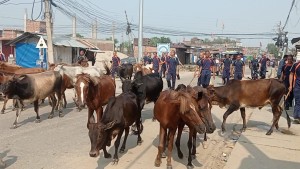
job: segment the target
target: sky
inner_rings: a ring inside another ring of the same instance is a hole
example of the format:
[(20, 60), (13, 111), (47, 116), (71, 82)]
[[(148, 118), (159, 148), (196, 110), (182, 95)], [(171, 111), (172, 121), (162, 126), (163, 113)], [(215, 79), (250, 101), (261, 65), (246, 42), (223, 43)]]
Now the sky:
[[(284, 25), (292, 2), (292, 0), (195, 0), (144, 0), (144, 25), (159, 28), (195, 32), (199, 32), (211, 34), (222, 33), (275, 33), (277, 26), (280, 22)], [(130, 23), (139, 24), (139, 0), (76, 0), (83, 6), (92, 7), (98, 10), (93, 12), (98, 14), (98, 16), (102, 13), (116, 21), (115, 24), (116, 33), (115, 37), (122, 41), (122, 35), (123, 33), (123, 40), (129, 39), (125, 35), (125, 29), (120, 30), (119, 26), (119, 22), (126, 22), (125, 9)], [(32, 4), (33, 0), (11, 0), (4, 5), (0, 5), (0, 28), (10, 28), (12, 27), (23, 28), (23, 18), (26, 7), (29, 18), (31, 17)], [(294, 37), (300, 36), (300, 0), (296, 0), (296, 2), (285, 30), (289, 32), (288, 36), (290, 40)], [(66, 16), (53, 7), (54, 17), (54, 34), (69, 34), (72, 32), (71, 28), (72, 22), (71, 18)], [(242, 39), (243, 46), (259, 46), (260, 42), (265, 46), (269, 43), (275, 43), (272, 39), (276, 36), (259, 36), (264, 39)], [(100, 30), (97, 37), (103, 39), (111, 36), (111, 31), (106, 30), (112, 28), (112, 23), (102, 22), (100, 18), (98, 21), (98, 27)], [(86, 37), (91, 37), (91, 29), (82, 24), (78, 26), (78, 32)], [(169, 36), (173, 42), (178, 42), (189, 39), (192, 37), (174, 36)], [(33, 18), (37, 17), (40, 10), (40, 3), (34, 3)], [(159, 34), (144, 34), (144, 37), (163, 36)], [(133, 31), (134, 37), (138, 36), (137, 28)], [(65, 0), (52, 0), (58, 4)], [(88, 22), (92, 22), (93, 19), (84, 19)], [(244, 38), (247, 36), (241, 35), (237, 38)], [(202, 36), (198, 36), (198, 38), (207, 38)], [(96, 11), (102, 12), (100, 14)], [(40, 0), (35, 1), (40, 2)]]

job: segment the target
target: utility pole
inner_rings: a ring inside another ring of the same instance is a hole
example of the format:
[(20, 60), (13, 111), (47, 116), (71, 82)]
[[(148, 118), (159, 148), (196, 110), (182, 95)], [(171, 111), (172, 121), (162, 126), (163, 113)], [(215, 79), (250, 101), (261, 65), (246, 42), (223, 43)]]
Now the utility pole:
[(143, 40), (143, 0), (140, 0), (139, 16), (139, 30), (138, 45), (138, 62), (140, 62), (143, 54), (142, 42)]
[(115, 51), (115, 40), (114, 42), (115, 36), (115, 31), (114, 33), (115, 29), (115, 25), (113, 24), (115, 24), (113, 21), (112, 26), (112, 35), (113, 47), (113, 51)]
[(50, 0), (46, 0), (44, 1), (45, 3), (45, 13), (46, 25), (47, 41), (47, 60), (50, 64), (53, 63), (54, 63), (53, 49), (52, 34), (52, 25), (51, 23), (52, 19), (52, 15), (50, 9), (50, 4), (51, 6)]
[(27, 9), (25, 7), (24, 20), (24, 32), (27, 32)]
[(74, 38), (78, 37), (76, 35), (76, 16), (73, 16), (72, 19), (72, 37)]

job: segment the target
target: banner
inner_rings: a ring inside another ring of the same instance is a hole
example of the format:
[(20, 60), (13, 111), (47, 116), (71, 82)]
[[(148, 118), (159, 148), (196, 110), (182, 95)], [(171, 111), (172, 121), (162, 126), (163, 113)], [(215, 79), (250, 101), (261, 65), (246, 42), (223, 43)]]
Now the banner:
[(161, 57), (163, 52), (170, 52), (170, 43), (158, 43), (157, 46), (157, 53), (159, 57)]

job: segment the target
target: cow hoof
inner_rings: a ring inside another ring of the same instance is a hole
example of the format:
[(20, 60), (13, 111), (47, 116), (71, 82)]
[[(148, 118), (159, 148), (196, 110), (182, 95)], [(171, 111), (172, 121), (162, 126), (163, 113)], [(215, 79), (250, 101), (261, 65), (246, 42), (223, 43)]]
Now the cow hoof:
[(154, 163), (155, 167), (160, 167), (161, 161), (162, 160), (155, 160), (155, 165)]
[(139, 140), (137, 143), (137, 145), (141, 146), (140, 145), (142, 144), (143, 140)]
[(224, 131), (222, 131), (221, 134), (221, 136), (224, 136), (226, 132)]
[(16, 109), (17, 108), (13, 108), (12, 111), (15, 111)]
[(113, 161), (112, 165), (117, 165), (119, 160), (120, 159), (113, 159)]
[(12, 124), (14, 125), (9, 129), (16, 129), (18, 126), (16, 124)]
[(157, 119), (153, 117), (152, 120), (152, 122), (155, 122), (156, 120)]
[(48, 118), (48, 119), (52, 119), (53, 117), (53, 115), (49, 115)]
[(161, 155), (161, 158), (166, 158), (167, 156), (165, 152), (164, 151)]
[(180, 152), (178, 152), (178, 157), (179, 159), (183, 159), (183, 154), (180, 150)]
[(195, 167), (192, 165), (187, 165), (187, 169), (193, 169)]
[(125, 152), (125, 148), (121, 148), (119, 151), (119, 153), (124, 153)]
[(36, 119), (35, 122), (36, 123), (40, 123), (42, 121), (40, 119)]
[(240, 129), (241, 132), (245, 132), (246, 130), (246, 128), (244, 127)]
[(59, 116), (60, 118), (64, 117), (64, 114), (60, 113)]
[(1, 114), (4, 114), (5, 111), (3, 110), (1, 110)]
[(111, 154), (107, 153), (108, 154), (104, 154), (104, 158), (111, 158)]
[(271, 135), (272, 133), (272, 131), (269, 131), (265, 134), (267, 135)]
[(191, 155), (192, 160), (193, 159), (196, 159), (196, 155)]
[(167, 164), (167, 169), (172, 169), (172, 166), (168, 165)]
[(207, 149), (208, 147), (208, 145), (206, 141), (205, 141), (203, 142), (202, 143), (203, 149)]

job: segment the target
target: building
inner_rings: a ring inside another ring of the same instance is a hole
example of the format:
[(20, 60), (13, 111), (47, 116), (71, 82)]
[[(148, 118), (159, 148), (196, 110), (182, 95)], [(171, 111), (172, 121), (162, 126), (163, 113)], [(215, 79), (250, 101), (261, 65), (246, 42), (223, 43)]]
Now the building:
[[(8, 42), (6, 45), (14, 46), (15, 48), (14, 53), (10, 53), (15, 56), (16, 64), (25, 67), (39, 67), (40, 55), (40, 50), (36, 47), (38, 42), (41, 36), (46, 42), (48, 38), (44, 35), (33, 33), (26, 32), (18, 37)], [(70, 37), (53, 37), (54, 63), (65, 63), (70, 64), (76, 62), (76, 59), (79, 54), (79, 49), (94, 49), (99, 50), (94, 46), (85, 44), (78, 40)], [(47, 54), (46, 49), (43, 50), (44, 56), (44, 64), (47, 63)]]
[(26, 32), (34, 33), (45, 34), (46, 34), (46, 22), (44, 21), (36, 21), (28, 19), (26, 19)]
[(2, 29), (4, 30), (0, 30), (0, 51), (2, 51), (6, 57), (6, 61), (7, 59), (8, 58), (10, 54), (14, 53), (14, 47), (6, 45), (5, 44), (14, 39), (18, 36), (22, 34), (23, 32), (22, 30), (14, 29)]

